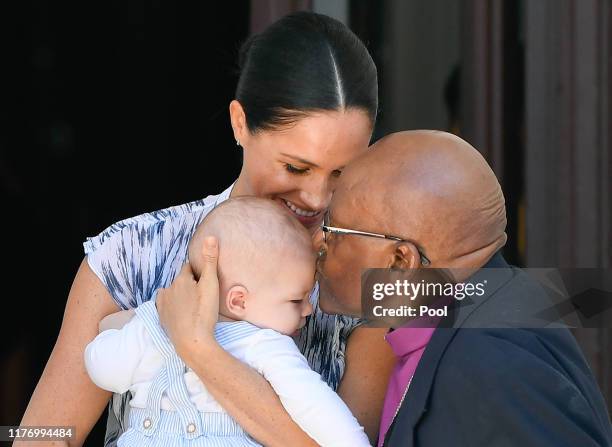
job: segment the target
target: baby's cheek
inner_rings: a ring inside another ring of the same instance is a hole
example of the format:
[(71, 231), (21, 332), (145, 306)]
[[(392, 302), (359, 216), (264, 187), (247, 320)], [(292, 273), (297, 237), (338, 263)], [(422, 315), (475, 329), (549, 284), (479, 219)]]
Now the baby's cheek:
[(292, 332), (291, 327), (293, 324), (293, 315), (289, 312), (286, 311), (282, 312), (277, 312), (274, 318), (274, 322), (277, 329), (280, 333), (286, 334)]

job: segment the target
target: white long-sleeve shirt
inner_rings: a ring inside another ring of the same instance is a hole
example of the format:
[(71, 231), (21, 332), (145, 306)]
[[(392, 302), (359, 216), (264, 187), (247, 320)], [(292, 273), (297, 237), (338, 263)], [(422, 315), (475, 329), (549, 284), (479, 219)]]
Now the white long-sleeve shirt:
[[(287, 411), (296, 423), (314, 440), (321, 446), (370, 446), (364, 431), (346, 405), (310, 367), (291, 338), (269, 329), (261, 329), (247, 322), (217, 323), (214, 335), (222, 347), (240, 360), (254, 368), (269, 381)], [(133, 396), (130, 407), (146, 408), (149, 390), (157, 374), (164, 365), (164, 359), (143, 319), (137, 314), (121, 329), (109, 329), (99, 334), (85, 349), (85, 366), (93, 382), (101, 388), (119, 393), (130, 390)], [(198, 411), (204, 413), (226, 413), (208, 392), (203, 384), (192, 370), (187, 369), (183, 375), (189, 400)], [(175, 406), (164, 392), (160, 406), (162, 410), (175, 410)], [(164, 332), (159, 328), (157, 335)]]

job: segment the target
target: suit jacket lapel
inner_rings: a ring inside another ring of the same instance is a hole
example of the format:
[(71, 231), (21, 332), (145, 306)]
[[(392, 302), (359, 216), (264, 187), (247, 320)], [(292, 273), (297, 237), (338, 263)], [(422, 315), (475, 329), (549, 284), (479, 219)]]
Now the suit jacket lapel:
[(457, 328), (438, 328), (432, 336), (419, 362), (405, 399), (396, 417), (386, 435), (384, 445), (391, 445), (414, 446), (413, 430), (426, 409), (426, 405), (432, 383), (440, 360), (446, 348), (456, 333)]
[(474, 275), (469, 281), (478, 282), (485, 277), (488, 279), (488, 285), (485, 289), (485, 294), (477, 300), (461, 302), (453, 301), (453, 305), (449, 307), (449, 314), (440, 324), (433, 334), (419, 362), (405, 399), (400, 409), (386, 435), (384, 445), (398, 445), (410, 447), (414, 445), (414, 429), (422, 415), (427, 411), (427, 402), (440, 360), (449, 344), (469, 315), (474, 311), (512, 277), (509, 266), (498, 251), (483, 268), (493, 268), (506, 270), (493, 275), (493, 282), (491, 276), (481, 270)]

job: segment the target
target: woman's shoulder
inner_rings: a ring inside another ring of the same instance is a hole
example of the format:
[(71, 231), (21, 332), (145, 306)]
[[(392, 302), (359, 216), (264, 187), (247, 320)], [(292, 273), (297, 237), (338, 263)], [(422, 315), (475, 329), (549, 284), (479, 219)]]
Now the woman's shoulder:
[(231, 191), (232, 185), (220, 194), (214, 195), (210, 195), (205, 198), (179, 205), (173, 206), (158, 210), (141, 214), (136, 216), (121, 220), (109, 226), (96, 236), (92, 237), (87, 237), (83, 244), (86, 255), (95, 251), (116, 234), (131, 229), (137, 229), (140, 231), (146, 231), (157, 226), (165, 226), (180, 227), (184, 226), (186, 220), (200, 220), (219, 203), (228, 198)]
[(189, 242), (196, 227), (208, 213), (219, 203), (229, 197), (231, 187), (219, 195), (209, 196), (204, 199), (143, 214), (113, 224), (97, 236), (87, 239), (84, 244), (88, 265), (104, 285), (118, 305), (124, 309), (133, 308), (150, 299), (155, 291), (170, 284), (186, 260)]

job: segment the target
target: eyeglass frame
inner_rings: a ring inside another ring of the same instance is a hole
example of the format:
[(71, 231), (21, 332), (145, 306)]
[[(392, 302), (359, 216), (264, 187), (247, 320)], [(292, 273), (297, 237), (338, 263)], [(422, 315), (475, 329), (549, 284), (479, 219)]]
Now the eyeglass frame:
[(401, 238), (396, 236), (377, 233), (363, 231), (331, 226), (326, 224), (329, 220), (330, 211), (325, 211), (323, 222), (320, 227), (323, 232), (324, 240), (326, 246), (328, 242), (326, 234), (329, 233), (333, 234), (356, 235), (388, 240), (399, 242), (405, 242), (410, 243), (415, 246), (420, 257), (420, 261), (423, 266), (431, 265), (431, 261), (424, 255), (415, 242), (410, 240)]

